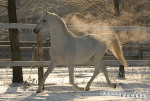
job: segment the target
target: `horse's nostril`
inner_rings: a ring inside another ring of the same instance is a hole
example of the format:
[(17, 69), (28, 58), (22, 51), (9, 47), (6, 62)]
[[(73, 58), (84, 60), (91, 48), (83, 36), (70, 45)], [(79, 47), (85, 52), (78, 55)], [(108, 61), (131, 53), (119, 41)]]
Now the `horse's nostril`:
[(33, 32), (34, 33), (37, 31), (34, 29)]
[(35, 28), (33, 31), (34, 34), (38, 34), (38, 32)]

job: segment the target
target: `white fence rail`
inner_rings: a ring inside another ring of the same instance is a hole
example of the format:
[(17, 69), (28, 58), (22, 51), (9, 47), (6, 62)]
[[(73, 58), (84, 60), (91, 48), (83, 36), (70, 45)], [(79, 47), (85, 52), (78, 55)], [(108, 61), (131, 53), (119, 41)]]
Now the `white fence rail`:
[(7, 28), (12, 28), (25, 29), (34, 29), (35, 25), (36, 24), (28, 24), (14, 23), (0, 23), (0, 28), (4, 28), (9, 29)]
[[(1, 67), (10, 66), (32, 66), (30, 67), (38, 66), (36, 67), (41, 66), (49, 66), (50, 61), (0, 61), (0, 65)], [(130, 66), (150, 66), (150, 60), (127, 60), (127, 64)], [(103, 60), (102, 63), (107, 66), (117, 66), (122, 65), (120, 61), (118, 60)], [(82, 64), (74, 64), (77, 66), (92, 65), (88, 63), (84, 63)]]
[[(83, 28), (81, 27), (85, 28), (89, 28), (100, 29), (106, 30), (104, 29), (108, 30), (106, 29), (111, 29), (117, 31), (136, 31), (134, 30), (143, 31), (150, 31), (150, 27), (143, 27), (129, 26), (104, 26), (90, 25), (67, 25), (68, 28), (76, 27), (77, 28)], [(11, 28), (26, 29), (33, 29), (35, 26), (35, 24), (29, 24), (15, 23), (0, 23), (0, 28), (8, 28), (6, 29)]]

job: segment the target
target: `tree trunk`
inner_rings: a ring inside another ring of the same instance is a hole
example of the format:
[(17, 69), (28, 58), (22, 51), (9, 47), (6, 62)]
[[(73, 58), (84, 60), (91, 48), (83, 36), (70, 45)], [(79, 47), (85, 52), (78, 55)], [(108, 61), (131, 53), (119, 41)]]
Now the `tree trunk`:
[[(18, 33), (18, 29), (13, 29), (9, 28), (9, 34), (11, 49), (11, 60), (14, 61), (20, 61), (21, 59), (21, 54), (19, 44)], [(17, 23), (16, 7), (16, 0), (8, 0), (8, 11), (9, 23)], [(23, 82), (23, 80), (22, 67), (17, 67), (16, 66), (12, 67), (13, 69), (13, 76), (12, 83), (19, 83)]]
[(120, 14), (119, 5), (119, 0), (113, 0), (114, 4), (114, 9), (117, 16), (121, 15)]

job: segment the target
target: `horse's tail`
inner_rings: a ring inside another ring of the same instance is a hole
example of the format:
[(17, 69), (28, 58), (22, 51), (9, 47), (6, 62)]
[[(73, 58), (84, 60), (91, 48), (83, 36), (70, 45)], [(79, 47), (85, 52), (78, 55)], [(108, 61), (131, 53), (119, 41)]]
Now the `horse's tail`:
[(128, 66), (124, 58), (122, 50), (122, 47), (119, 40), (118, 36), (115, 34), (114, 33), (112, 40), (111, 39), (111, 44), (109, 46), (111, 47), (107, 47), (111, 50), (109, 51), (113, 51), (112, 52), (116, 58), (120, 60), (122, 64), (126, 67), (128, 67)]

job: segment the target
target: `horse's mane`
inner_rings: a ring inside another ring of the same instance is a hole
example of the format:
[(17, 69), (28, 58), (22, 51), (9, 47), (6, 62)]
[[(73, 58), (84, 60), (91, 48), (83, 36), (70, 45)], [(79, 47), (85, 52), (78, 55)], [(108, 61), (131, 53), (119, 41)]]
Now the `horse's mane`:
[(63, 29), (65, 35), (71, 35), (69, 34), (74, 35), (73, 33), (69, 31), (64, 21), (61, 17), (56, 14), (53, 14), (52, 12), (53, 17), (54, 15), (55, 17), (58, 22), (58, 23), (62, 25)]

